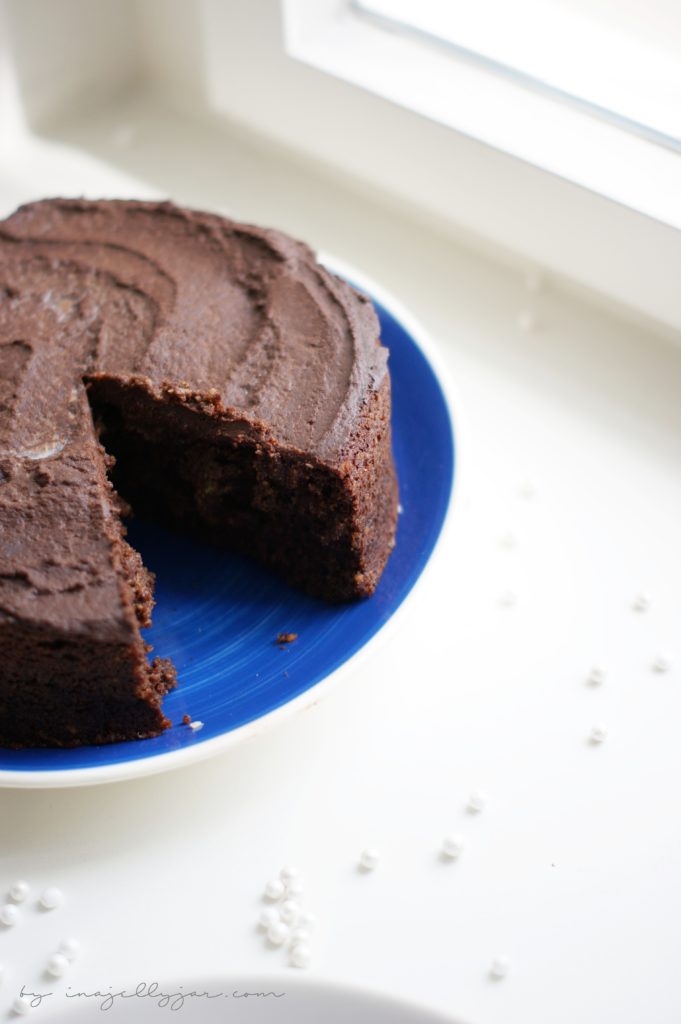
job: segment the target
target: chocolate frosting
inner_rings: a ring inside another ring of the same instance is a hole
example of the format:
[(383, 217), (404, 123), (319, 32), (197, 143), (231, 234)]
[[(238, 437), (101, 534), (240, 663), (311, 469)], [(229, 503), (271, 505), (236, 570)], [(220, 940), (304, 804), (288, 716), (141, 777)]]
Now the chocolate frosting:
[(256, 436), (268, 436), (334, 466), (341, 464), (364, 403), (386, 374), (387, 351), (378, 342), (378, 323), (370, 301), (317, 264), (311, 249), (283, 234), (162, 203), (53, 199), (24, 206), (0, 225), (0, 617), (54, 625), (77, 621), (80, 629), (100, 635), (134, 631), (132, 611), (115, 597), (121, 586), (121, 569), (116, 563), (116, 525), (102, 491), (106, 487), (104, 457), (95, 434), (83, 382), (89, 374), (137, 380), (160, 395), (169, 388), (211, 402), (217, 416)]
[[(60, 353), (61, 362), (54, 371), (63, 378), (59, 394), (45, 393), (40, 410), (48, 419), (37, 435), (15, 440), (16, 444), (38, 448), (65, 442), (58, 419), (64, 415), (64, 391), (86, 370), (146, 378), (153, 388), (171, 384), (199, 394), (210, 392), (228, 416), (242, 418), (258, 431), (268, 430), (279, 443), (310, 451), (331, 462), (342, 453), (368, 391), (377, 388), (386, 371), (387, 350), (380, 345), (378, 321), (369, 300), (319, 265), (309, 247), (283, 234), (162, 203), (115, 201), (50, 200), (24, 206), (0, 226), (1, 266), (21, 266), (21, 292), (44, 296), (35, 306), (37, 333), (53, 317), (72, 340)], [(53, 344), (28, 358), (18, 388), (35, 395), (34, 380), (44, 378), (43, 363), (56, 360)], [(52, 280), (46, 287), (46, 267)]]

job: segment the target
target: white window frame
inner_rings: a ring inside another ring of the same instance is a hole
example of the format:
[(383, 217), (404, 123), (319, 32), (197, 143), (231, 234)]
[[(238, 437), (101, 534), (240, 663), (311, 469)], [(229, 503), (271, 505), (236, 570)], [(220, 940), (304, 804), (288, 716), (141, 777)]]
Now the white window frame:
[(216, 111), (323, 165), (333, 173), (346, 175), (448, 230), (462, 232), (505, 251), (512, 258), (548, 269), (677, 331), (681, 330), (681, 187), (680, 155), (572, 108), (508, 82), (473, 66), (445, 70), (435, 55), (429, 55), (431, 81), (444, 74), (457, 74), (462, 96), (476, 95), (476, 103), (461, 103), (454, 112), (437, 110), (438, 89), (415, 111), (408, 71), (416, 57), (412, 41), (385, 32), (354, 13), (346, 0), (261, 0), (245, 5), (202, 0), (202, 23), (209, 102)]

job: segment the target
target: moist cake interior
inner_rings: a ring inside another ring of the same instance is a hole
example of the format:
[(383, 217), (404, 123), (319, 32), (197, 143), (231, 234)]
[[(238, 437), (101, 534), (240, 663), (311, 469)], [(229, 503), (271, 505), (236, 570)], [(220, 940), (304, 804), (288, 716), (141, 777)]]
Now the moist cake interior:
[(321, 465), (315, 465), (301, 453), (285, 452), (264, 440), (241, 436), (237, 427), (232, 436), (226, 436), (220, 425), (186, 414), (181, 405), (161, 405), (140, 388), (131, 388), (114, 380), (94, 379), (89, 382), (89, 396), (102, 443), (114, 461), (110, 474), (116, 490), (140, 517), (252, 557), (311, 594), (335, 602), (354, 597), (348, 585), (348, 554), (356, 547), (353, 536), (352, 500), (340, 477)]

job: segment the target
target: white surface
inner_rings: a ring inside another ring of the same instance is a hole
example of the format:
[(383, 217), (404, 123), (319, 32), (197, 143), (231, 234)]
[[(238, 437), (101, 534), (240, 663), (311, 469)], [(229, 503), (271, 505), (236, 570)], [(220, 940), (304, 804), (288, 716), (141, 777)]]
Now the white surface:
[[(60, 143), (35, 140), (0, 159), (1, 209), (41, 194), (160, 194), (282, 227), (355, 264), (396, 294), (424, 322), (455, 382), (461, 416), (459, 492), (445, 543), (393, 640), (377, 648), (323, 703), (222, 756), (165, 776), (79, 791), (0, 793), (0, 890), (25, 877), (32, 887), (18, 926), (0, 932), (0, 963), (6, 966), (0, 1013), (7, 1011), (21, 983), (47, 986), (43, 966), (68, 935), (83, 943), (78, 959), (51, 989), (115, 986), (157, 979), (189, 984), (198, 976), (275, 973), (285, 985), (292, 976), (285, 952), (268, 948), (256, 926), (263, 883), (290, 862), (305, 878), (305, 907), (317, 916), (308, 976), (352, 983), (424, 1003), (468, 1024), (678, 1023), (681, 1011), (677, 964), (681, 925), (678, 722), (681, 714), (679, 480), (681, 360), (677, 348), (548, 288), (532, 295), (515, 274), (265, 151), (252, 150), (151, 107), (114, 109), (63, 128)], [(49, 884), (62, 888), (66, 903), (47, 915), (35, 908), (35, 898)], [(381, 850), (381, 864), (369, 875), (357, 872), (357, 854), (368, 845)], [(456, 862), (441, 857), (446, 833), (461, 833), (466, 847)], [(522, 333), (516, 315), (530, 306), (537, 314), (537, 331)], [(595, 721), (608, 726), (608, 742), (594, 748), (587, 739)], [(465, 805), (475, 789), (488, 796), (483, 813), (470, 815)], [(490, 966), (501, 955), (512, 965), (507, 978), (491, 980)], [(601, 687), (587, 685), (589, 671), (600, 663), (609, 669)], [(132, 126), (134, 142), (123, 148), (114, 141), (119, 128)], [(653, 598), (645, 615), (630, 607), (640, 591)], [(652, 671), (660, 651), (671, 661), (668, 673)], [(506, 590), (518, 597), (512, 608), (498, 605)]]

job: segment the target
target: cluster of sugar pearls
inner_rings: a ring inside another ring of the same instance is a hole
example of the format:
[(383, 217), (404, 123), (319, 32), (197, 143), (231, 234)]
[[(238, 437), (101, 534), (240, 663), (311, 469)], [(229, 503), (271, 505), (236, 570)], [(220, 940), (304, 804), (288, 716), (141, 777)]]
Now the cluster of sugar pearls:
[[(12, 883), (7, 894), (7, 902), (0, 907), (0, 921), (7, 928), (11, 928), (18, 924), (21, 919), (21, 912), (18, 905), (25, 902), (30, 892), (29, 883), (22, 879)], [(76, 959), (80, 949), (80, 943), (74, 938), (68, 938), (61, 941), (57, 950), (50, 957), (46, 965), (46, 973), (55, 978), (63, 976), (70, 964)], [(49, 886), (42, 891), (37, 904), (42, 911), (52, 911), (57, 909), (64, 903), (64, 894), (57, 886)], [(11, 1008), (13, 1015), (24, 1015), (30, 1012), (31, 1006), (28, 1000), (19, 995), (13, 1001)], [(6, 972), (4, 966), (0, 965), (0, 986), (4, 980)]]
[(259, 925), (265, 932), (269, 944), (274, 947), (287, 946), (290, 954), (290, 962), (292, 966), (303, 968), (308, 966), (311, 959), (310, 934), (314, 921), (314, 916), (303, 910), (300, 900), (304, 891), (304, 886), (298, 871), (291, 867), (282, 867), (278, 877), (269, 880), (264, 889), (264, 898), (271, 904), (262, 909), (259, 919)]
[[(30, 891), (30, 885), (24, 880), (18, 880), (11, 885), (7, 894), (7, 902), (0, 906), (0, 922), (7, 927), (13, 927), (19, 923), (22, 913), (18, 905), (25, 901)], [(48, 886), (41, 894), (38, 902), (41, 910), (55, 910), (63, 903), (64, 897), (62, 891), (54, 886)]]

